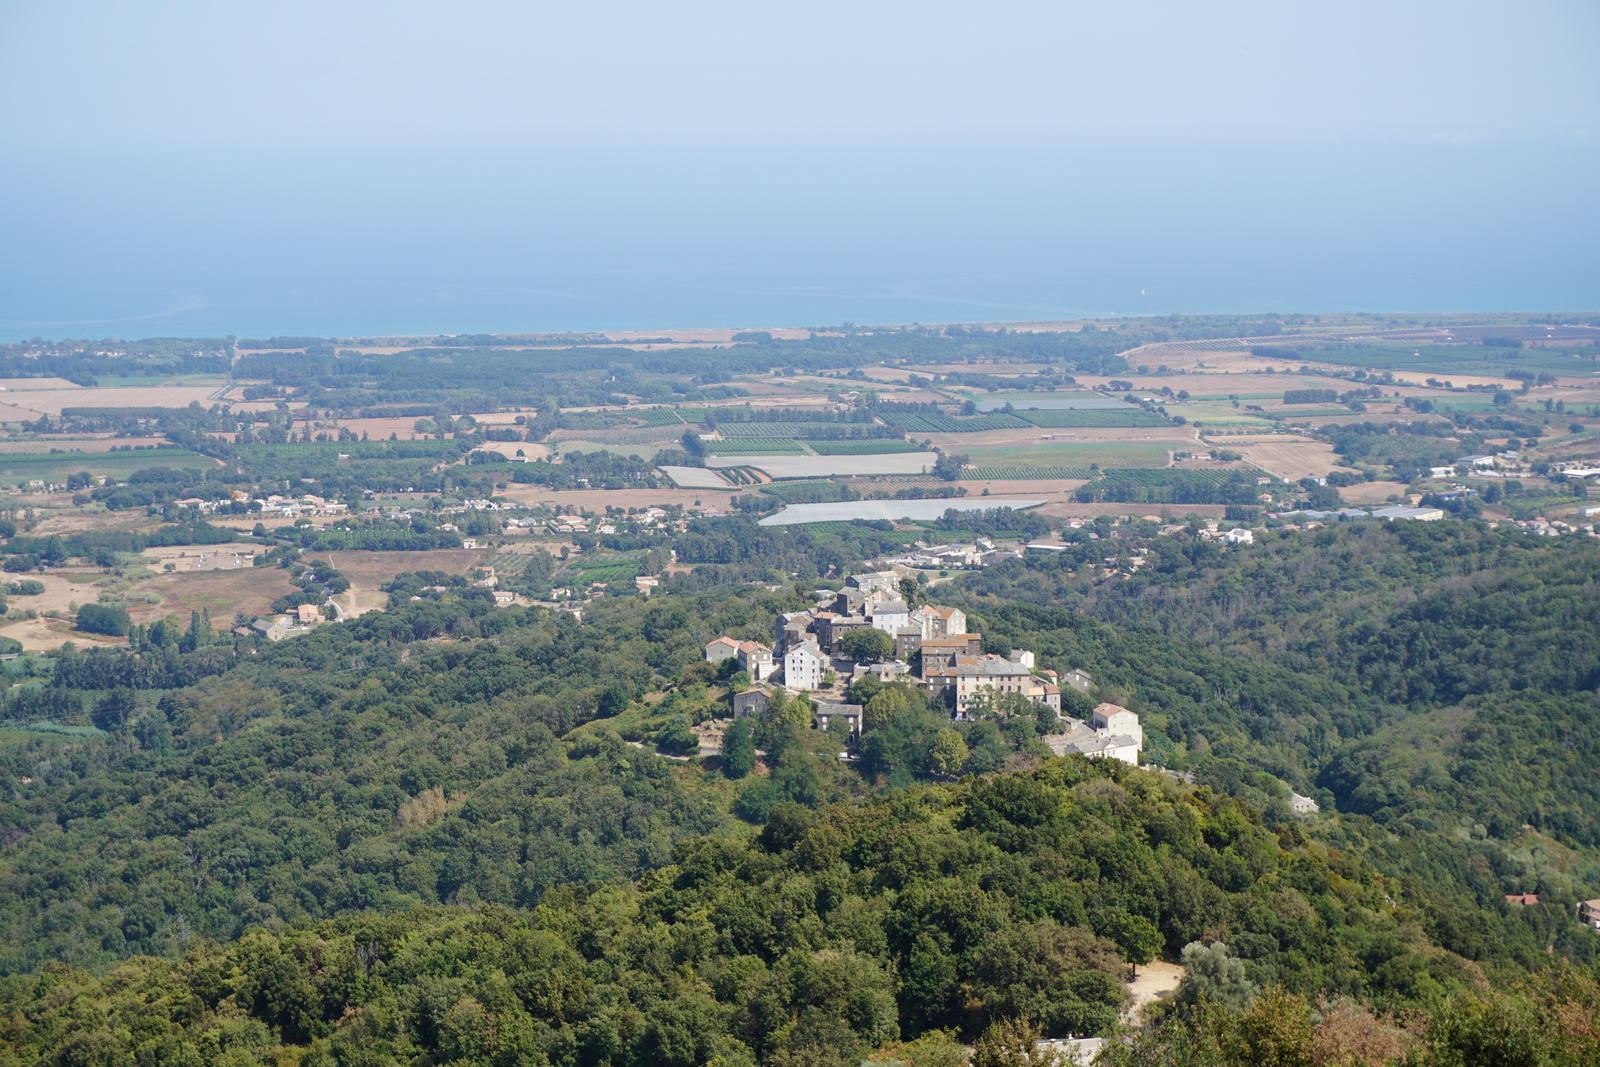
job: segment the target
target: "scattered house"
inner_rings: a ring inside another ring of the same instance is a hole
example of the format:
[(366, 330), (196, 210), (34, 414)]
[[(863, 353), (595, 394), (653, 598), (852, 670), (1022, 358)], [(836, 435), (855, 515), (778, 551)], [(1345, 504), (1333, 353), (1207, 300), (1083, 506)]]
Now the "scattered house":
[(752, 641), (740, 642), (736, 653), (740, 666), (757, 682), (765, 682), (777, 672), (777, 665), (773, 657), (772, 651), (768, 646)]
[(502, 607), (512, 605), (515, 600), (515, 595), (509, 591), (501, 590), (496, 590), (494, 593), (495, 604)]
[(1251, 530), (1243, 528), (1236, 528), (1225, 533), (1222, 539), (1227, 543), (1248, 545), (1253, 544), (1253, 535)]
[(1505, 896), (1506, 903), (1527, 906), (1538, 905), (1540, 902), (1537, 894), (1510, 894)]
[(1309, 797), (1303, 796), (1291, 790), (1289, 798), (1289, 806), (1292, 812), (1298, 815), (1305, 815), (1314, 814), (1320, 811), (1320, 807), (1316, 801)]
[(264, 636), (267, 640), (275, 642), (284, 639), (287, 635), (288, 628), (276, 619), (258, 619), (252, 624), (252, 628), (258, 635)]
[(1088, 694), (1093, 683), (1092, 676), (1079, 669), (1074, 669), (1065, 674), (1062, 679), (1067, 685), (1081, 693)]
[(1600, 930), (1600, 898), (1581, 902), (1578, 906), (1579, 916), (1581, 921)]
[(800, 642), (785, 653), (784, 662), (784, 684), (789, 690), (812, 691), (822, 687), (822, 676), (828, 666), (828, 661), (815, 641), (808, 639)]
[(637, 576), (634, 580), (636, 588), (642, 595), (647, 596), (660, 584), (660, 578), (652, 576)]
[(296, 607), (297, 621), (303, 625), (313, 626), (322, 621), (322, 616), (318, 606), (311, 604), (301, 604)]
[(475, 549), (477, 546), (477, 541), (472, 538), (465, 538), (462, 542), (462, 547), (465, 549)]
[(705, 646), (705, 660), (709, 663), (716, 663), (736, 655), (740, 644), (732, 638), (724, 635), (714, 639)]
[(1113, 758), (1137, 766), (1142, 743), (1142, 730), (1136, 714), (1124, 708), (1106, 703), (1097, 707), (1089, 722), (1068, 718), (1065, 732), (1043, 739), (1056, 754), (1063, 755), (1075, 753), (1094, 758)]
[(735, 718), (753, 714), (759, 716), (764, 714), (770, 705), (770, 694), (765, 690), (758, 688), (753, 688), (743, 692), (731, 695), (730, 701)]
[(859, 738), (862, 724), (863, 707), (859, 705), (840, 703), (818, 702), (815, 712), (815, 724), (818, 729), (826, 730), (832, 721), (841, 720), (847, 724), (851, 739)]

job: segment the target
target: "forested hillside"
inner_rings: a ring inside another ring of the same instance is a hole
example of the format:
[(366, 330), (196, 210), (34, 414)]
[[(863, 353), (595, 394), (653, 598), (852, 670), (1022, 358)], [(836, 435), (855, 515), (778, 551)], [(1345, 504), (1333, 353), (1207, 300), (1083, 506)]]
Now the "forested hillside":
[[(58, 967), (0, 985), (9, 1015), (0, 1062), (201, 1062), (231, 1054), (246, 1063), (278, 1043), (308, 1051), (303, 1064), (415, 1062), (418, 1052), (465, 1064), (855, 1064), (876, 1046), (940, 1029), (970, 1037), (1021, 1016), (1049, 1035), (1109, 1031), (1123, 1002), (1123, 959), (1141, 961), (1203, 938), (1226, 938), (1245, 959), (1245, 987), (1350, 995), (1387, 1008), (1428, 1007), (1483, 983), (1482, 967), (1430, 944), (1410, 916), (1433, 904), (1421, 886), (1386, 884), (1361, 860), (1320, 847), (1291, 826), (1270, 832), (1248, 806), (1113, 762), (1072, 758), (1030, 772), (907, 791), (864, 806), (782, 807), (755, 839), (704, 837), (681, 842), (658, 870), (638, 881), (557, 888), (522, 916), (501, 908), (415, 910), (249, 934), (228, 947), (195, 943), (180, 961), (140, 960), (106, 980)], [(1511, 946), (1537, 946), (1552, 933), (1538, 911), (1475, 915)]]
[[(495, 606), (485, 590), (403, 575), (389, 610), (251, 652), (221, 644), (61, 653), (49, 680), (8, 690), (0, 718), (56, 724), (0, 748), (0, 916), (4, 922), (0, 1063), (335, 1062), (855, 1064), (872, 1049), (915, 1039), (905, 1063), (947, 1063), (952, 1039), (999, 1041), (1021, 1019), (1052, 1033), (1106, 1031), (1121, 1008), (1120, 964), (1211, 942), (1239, 997), (1221, 1007), (1189, 990), (1148, 1046), (1289, 1025), (1319, 1041), (1332, 1032), (1317, 999), (1344, 996), (1351, 1012), (1392, 1011), (1419, 1062), (1451, 1063), (1472, 1018), (1513, 1017), (1555, 1042), (1593, 977), (1551, 978), (1559, 966), (1593, 967), (1600, 938), (1576, 921), (1575, 902), (1600, 895), (1595, 544), (1464, 524), (1335, 528), (1232, 551), (1174, 538), (1091, 542), (1077, 551), (1004, 563), (942, 587), (994, 650), (1034, 649), (1042, 667), (1093, 673), (1096, 695), (1140, 712), (1148, 756), (1197, 780), (1045, 754), (1043, 715), (955, 723), (913, 691), (864, 682), (851, 693), (884, 709), (851, 761), (800, 701), (779, 700), (743, 739), (745, 760), (670, 760), (655, 752), (695, 751), (689, 726), (725, 712), (723, 680), (701, 649), (716, 634), (765, 639), (777, 613), (810, 604), (814, 584), (880, 543), (867, 526), (827, 534), (765, 529), (737, 518), (697, 523), (672, 546), (697, 568), (651, 598), (606, 597), (583, 615)], [(1328, 814), (1307, 822), (1290, 814), (1286, 785), (1321, 798)], [(1139, 553), (1147, 561), (1133, 577), (1108, 577), (1103, 559)], [(1537, 986), (1496, 1008), (1484, 995), (1528, 976)], [(1539, 893), (1540, 906), (1507, 905), (1509, 893)]]

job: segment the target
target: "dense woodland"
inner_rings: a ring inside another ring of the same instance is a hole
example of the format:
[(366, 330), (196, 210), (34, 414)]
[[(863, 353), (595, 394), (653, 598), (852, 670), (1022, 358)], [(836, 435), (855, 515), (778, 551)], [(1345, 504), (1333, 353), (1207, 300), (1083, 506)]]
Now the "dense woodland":
[[(0, 1064), (853, 1065), (868, 1057), (922, 1067), (1012, 1063), (1037, 1035), (1117, 1034), (1127, 968), (1160, 956), (1190, 969), (1179, 995), (1108, 1057), (1121, 1065), (1600, 1063), (1600, 935), (1576, 921), (1575, 904), (1600, 892), (1600, 547), (1590, 538), (1540, 538), (1480, 523), (1352, 524), (1261, 536), (1248, 550), (1101, 521), (1067, 534), (1068, 549), (968, 573), (924, 596), (964, 606), (987, 651), (1035, 650), (1041, 667), (1092, 673), (1092, 696), (1064, 695), (1068, 715), (1110, 699), (1140, 713), (1147, 759), (1184, 776), (1048, 754), (1054, 716), (1001, 699), (959, 724), (913, 689), (863, 680), (849, 689), (868, 720), (861, 743), (813, 727), (809, 702), (781, 695), (762, 717), (728, 724), (722, 757), (694, 761), (694, 725), (728, 715), (729, 670), (704, 663), (703, 643), (718, 634), (769, 641), (774, 614), (807, 606), (864, 560), (902, 550), (908, 533), (881, 522), (761, 528), (751, 516), (823, 488), (794, 483), (735, 499), (741, 516), (575, 539), (595, 567), (659, 574), (672, 553), (694, 570), (665, 578), (656, 596), (608, 595), (583, 614), (503, 607), (461, 575), (402, 573), (387, 583), (389, 610), (274, 645), (217, 631), (203, 615), (138, 627), (121, 608), (93, 606), (89, 621), (130, 649), (77, 648), (0, 665), (0, 963)], [(602, 452), (513, 465), (478, 447), (614, 417), (560, 410), (628, 394), (678, 402), (737, 396), (728, 369), (836, 374), (886, 359), (1029, 358), (1052, 373), (1123, 373), (1131, 337), (1272, 335), (1278, 321), (1174, 322), (1101, 333), (1022, 335), (972, 330), (859, 331), (709, 351), (562, 347), (580, 339), (449, 338), (383, 361), (310, 337), (238, 345), (249, 371), (334, 413), (382, 412), (418, 418), (421, 440), (362, 441), (267, 412), (244, 432), (224, 411), (73, 412), (80, 425), (161, 434), (217, 463), (203, 469), (161, 462), (83, 496), (108, 508), (167, 509), (156, 532), (39, 537), (1, 526), (7, 571), (235, 537), (172, 502), (248, 488), (357, 500), (367, 487), (490, 495), (497, 480), (570, 488), (651, 484), (652, 465)], [(315, 555), (331, 548), (441, 548), (493, 530), (494, 516), (469, 516), (452, 532), (424, 513), (408, 519), (356, 516), (325, 530), (256, 530), (291, 583), (275, 610), (313, 602), (345, 578)], [(1499, 410), (1339, 428), (1335, 448), (1367, 470), (1445, 464), (1493, 436), (1546, 434), (1560, 415)], [(227, 348), (147, 342), (147, 350), (75, 343), (0, 352), (32, 373), (203, 373)], [(1253, 507), (1254, 480), (1109, 472), (1086, 488), (1094, 500)], [(928, 523), (938, 537), (1035, 537), (1055, 532), (1047, 519), (996, 508)], [(540, 553), (499, 587), (548, 595), (558, 565)], [(862, 433), (861, 417), (793, 410), (772, 417), (817, 423), (818, 439)], [(484, 431), (459, 414), (525, 406), (520, 424)], [(1290, 788), (1323, 804), (1321, 817), (1293, 815)], [(1015, 383), (971, 372), (961, 383), (979, 389)]]
[[(1098, 584), (1070, 553), (1002, 565), (961, 580), (959, 593), (992, 649), (1035, 648), (1043, 666), (1089, 669), (1105, 697), (1141, 712), (1149, 757), (1196, 774), (1199, 788), (1127, 767), (1045, 756), (1036, 735), (1051, 725), (1011, 708), (955, 729), (911, 692), (862, 684), (871, 729), (854, 766), (836, 759), (842, 739), (811, 729), (803, 701), (779, 701), (747, 740), (767, 755), (683, 765), (663, 759), (687, 725), (727, 711), (699, 645), (720, 631), (763, 639), (775, 613), (808, 601), (743, 585), (749, 574), (790, 567), (814, 581), (873, 547), (870, 526), (809, 535), (730, 519), (700, 524), (675, 546), (709, 564), (661, 598), (603, 600), (584, 620), (494, 604), (482, 591), (452, 583), (411, 604), (400, 581), (392, 610), (247, 655), (179, 632), (140, 639), (144, 653), (80, 652), (61, 657), (44, 689), (14, 689), (3, 715), (91, 733), (45, 735), (1, 750), (5, 958), (13, 1055), (67, 1062), (270, 1056), (279, 1041), (331, 1061), (404, 1062), (419, 1051), (472, 1063), (849, 1062), (890, 1041), (999, 1040), (1017, 1018), (1051, 1033), (1110, 1029), (1120, 1005), (1119, 963), (1217, 941), (1245, 999), (1201, 998), (1126, 1052), (1263, 1025), (1326, 1027), (1308, 1006), (1327, 996), (1425, 1021), (1396, 1037), (1433, 1056), (1483, 990), (1564, 960), (1591, 967), (1598, 940), (1574, 920), (1572, 902), (1595, 895), (1596, 560), (1594, 546), (1463, 524), (1337, 528), (1222, 554), (1206, 542), (1154, 539), (1138, 578)], [(1285, 782), (1345, 813), (1305, 824), (1287, 812)], [(1510, 892), (1540, 892), (1545, 906), (1507, 907)]]

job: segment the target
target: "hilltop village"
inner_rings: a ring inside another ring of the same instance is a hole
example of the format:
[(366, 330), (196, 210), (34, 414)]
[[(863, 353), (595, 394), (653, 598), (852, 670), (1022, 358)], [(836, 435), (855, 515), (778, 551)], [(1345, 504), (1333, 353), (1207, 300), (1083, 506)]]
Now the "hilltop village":
[(730, 700), (734, 717), (765, 713), (778, 690), (805, 695), (814, 705), (814, 726), (821, 730), (840, 723), (853, 743), (868, 726), (865, 704), (848, 701), (860, 681), (870, 678), (880, 685), (902, 684), (921, 688), (933, 703), (942, 702), (955, 722), (1021, 709), (1054, 722), (1056, 728), (1042, 739), (1056, 753), (1112, 758), (1137, 766), (1144, 739), (1137, 713), (1114, 704), (1101, 702), (1084, 720), (1063, 714), (1062, 689), (1080, 695), (1071, 704), (1085, 704), (1094, 679), (1077, 668), (1063, 674), (1037, 666), (1034, 651), (1013, 648), (1004, 655), (984, 651), (984, 636), (970, 631), (967, 614), (958, 608), (929, 604), (910, 607), (917, 583), (891, 569), (851, 576), (842, 591), (825, 593), (811, 609), (780, 614), (774, 620), (774, 645), (722, 635), (705, 645), (706, 662), (720, 666), (731, 660), (739, 670)]

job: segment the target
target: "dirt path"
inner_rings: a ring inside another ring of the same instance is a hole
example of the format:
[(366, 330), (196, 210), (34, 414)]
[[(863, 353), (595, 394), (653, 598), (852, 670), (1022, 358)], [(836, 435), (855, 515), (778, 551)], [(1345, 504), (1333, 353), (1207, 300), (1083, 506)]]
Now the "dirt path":
[(1185, 973), (1182, 966), (1161, 961), (1156, 961), (1137, 967), (1137, 977), (1127, 985), (1133, 999), (1123, 1015), (1124, 1021), (1136, 1025), (1141, 1023), (1145, 1008), (1164, 994), (1177, 988)]

